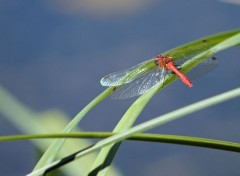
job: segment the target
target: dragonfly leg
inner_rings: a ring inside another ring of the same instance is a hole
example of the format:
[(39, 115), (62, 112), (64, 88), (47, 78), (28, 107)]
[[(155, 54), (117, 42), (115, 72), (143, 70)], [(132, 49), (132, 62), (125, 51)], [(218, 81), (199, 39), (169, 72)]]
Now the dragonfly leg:
[(179, 65), (175, 64), (175, 66), (179, 71), (181, 69), (181, 65)]

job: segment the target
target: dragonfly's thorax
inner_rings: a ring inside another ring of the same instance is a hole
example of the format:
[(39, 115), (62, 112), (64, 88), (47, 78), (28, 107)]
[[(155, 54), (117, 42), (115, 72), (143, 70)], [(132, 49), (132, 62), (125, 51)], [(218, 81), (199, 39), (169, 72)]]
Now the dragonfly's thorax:
[(169, 66), (167, 65), (174, 65), (173, 59), (169, 56), (167, 55), (159, 55), (157, 56), (156, 56), (154, 60), (156, 64), (157, 65), (158, 65), (162, 68), (168, 68), (169, 70)]

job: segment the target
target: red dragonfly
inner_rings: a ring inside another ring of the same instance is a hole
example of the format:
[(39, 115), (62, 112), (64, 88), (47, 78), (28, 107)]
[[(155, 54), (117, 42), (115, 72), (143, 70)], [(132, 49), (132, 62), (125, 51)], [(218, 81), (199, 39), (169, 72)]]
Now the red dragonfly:
[[(180, 66), (188, 59), (180, 59), (180, 62), (175, 62), (171, 56), (165, 55), (158, 55), (152, 60), (146, 61), (135, 66), (131, 68), (109, 74), (104, 77), (100, 81), (102, 86), (116, 86), (111, 96), (116, 99), (120, 99), (129, 98), (135, 96), (140, 95), (146, 92), (150, 89), (155, 86), (163, 83), (167, 75), (172, 74), (176, 74), (181, 80), (185, 85), (191, 88), (193, 86), (191, 81), (189, 77), (184, 74), (180, 71)], [(215, 57), (206, 60), (199, 64), (198, 69), (192, 69), (194, 70), (189, 72), (192, 74), (191, 78), (197, 77), (204, 74), (209, 72), (217, 67), (218, 63)]]

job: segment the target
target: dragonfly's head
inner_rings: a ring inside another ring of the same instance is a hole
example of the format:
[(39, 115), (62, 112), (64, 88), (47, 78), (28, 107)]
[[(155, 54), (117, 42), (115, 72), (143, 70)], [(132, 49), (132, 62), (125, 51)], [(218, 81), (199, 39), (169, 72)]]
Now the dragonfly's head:
[(173, 60), (170, 56), (166, 55), (160, 55), (156, 56), (154, 60), (155, 64), (160, 66), (161, 67), (167, 68), (167, 64), (170, 64), (168, 63), (173, 62)]

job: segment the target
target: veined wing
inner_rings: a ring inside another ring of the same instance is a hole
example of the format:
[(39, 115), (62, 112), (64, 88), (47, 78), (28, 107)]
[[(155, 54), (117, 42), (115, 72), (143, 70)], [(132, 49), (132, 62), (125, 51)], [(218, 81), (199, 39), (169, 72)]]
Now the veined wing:
[(109, 74), (103, 77), (100, 82), (102, 86), (118, 86), (124, 84), (126, 84), (132, 81), (136, 78), (144, 74), (150, 70), (157, 66), (156, 65), (153, 60), (148, 60), (128, 69), (127, 69)]
[[(211, 58), (206, 59), (200, 63), (194, 68), (187, 73), (186, 75), (187, 75), (189, 79), (194, 80), (192, 79), (196, 79), (212, 71), (218, 67), (219, 63), (217, 59), (213, 57)], [(176, 66), (180, 66), (181, 69), (181, 65), (185, 63), (185, 62), (189, 60), (189, 58), (182, 58), (184, 59), (177, 60), (175, 63)]]
[(190, 79), (196, 79), (212, 71), (218, 67), (219, 63), (217, 59), (213, 57), (214, 58), (209, 58), (205, 60), (198, 65), (190, 71), (187, 74)]
[(164, 80), (166, 73), (167, 75), (167, 70), (163, 68), (157, 67), (153, 68), (155, 69), (150, 70), (144, 74), (143, 74), (130, 82), (127, 84), (120, 86), (122, 87), (117, 87), (114, 91), (111, 96), (114, 99), (123, 99), (133, 97), (144, 93), (153, 87), (159, 84), (162, 84)]

